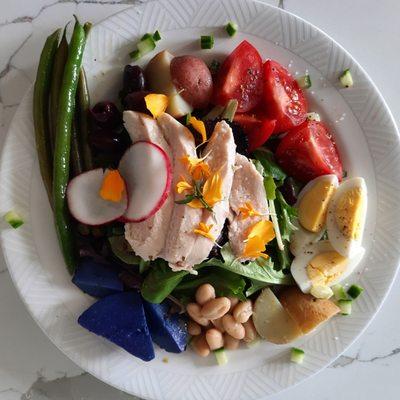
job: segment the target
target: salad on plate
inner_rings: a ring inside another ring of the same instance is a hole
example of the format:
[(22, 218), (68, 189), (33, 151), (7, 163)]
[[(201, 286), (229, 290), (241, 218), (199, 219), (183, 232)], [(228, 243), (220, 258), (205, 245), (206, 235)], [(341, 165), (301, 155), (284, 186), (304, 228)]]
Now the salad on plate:
[[(312, 76), (306, 74), (296, 79), (279, 61), (270, 59), (245, 40), (229, 53), (207, 65), (200, 57), (174, 53), (172, 49), (157, 52), (157, 42), (163, 38), (159, 31), (144, 34), (130, 55), (132, 62), (121, 71), (121, 86), (115, 88), (120, 102), (114, 103), (107, 100), (91, 105), (82, 58), (91, 24), (81, 25), (77, 18), (69, 43), (66, 30), (54, 32), (47, 40), (42, 52), (34, 92), (34, 115), (36, 142), (41, 172), (53, 212), (61, 250), (74, 284), (93, 299), (94, 303), (78, 318), (77, 324), (106, 339), (146, 362), (155, 358), (154, 344), (171, 353), (193, 351), (204, 358), (212, 352), (221, 366), (228, 361), (227, 352), (265, 340), (278, 345), (289, 343), (307, 334), (336, 315), (350, 315), (352, 302), (363, 292), (360, 286), (343, 284), (364, 257), (362, 241), (367, 209), (367, 190), (363, 177), (346, 177), (332, 131), (308, 105), (307, 91), (312, 85)], [(214, 36), (200, 37), (200, 47), (208, 54), (213, 50)], [(349, 91), (354, 83), (349, 69), (337, 78)], [(12, 211), (6, 215), (8, 221), (15, 229), (24, 222)], [(303, 362), (304, 351), (293, 346), (291, 353), (292, 362)], [(230, 21), (226, 27), (226, 45), (239, 28)], [(150, 60), (140, 66), (136, 62), (143, 57)]]

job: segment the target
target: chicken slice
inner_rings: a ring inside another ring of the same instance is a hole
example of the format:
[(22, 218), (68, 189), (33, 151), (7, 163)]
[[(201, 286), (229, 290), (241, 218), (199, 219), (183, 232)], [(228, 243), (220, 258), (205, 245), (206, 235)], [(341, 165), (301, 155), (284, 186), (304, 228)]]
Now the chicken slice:
[[(196, 235), (193, 231), (198, 225), (201, 220), (202, 213), (202, 209), (196, 209), (184, 204), (178, 204), (174, 203), (173, 209), (164, 248), (160, 256), (165, 259), (173, 270), (192, 269), (192, 265), (187, 264), (187, 259), (195, 243)], [(191, 176), (187, 168), (181, 160), (185, 156), (196, 157), (196, 150), (193, 136), (187, 128), (165, 112), (157, 119), (166, 140), (172, 151), (173, 178), (172, 189), (175, 202), (185, 198), (185, 193), (179, 194), (176, 191), (176, 184), (184, 178), (187, 182), (191, 182)]]
[[(131, 246), (134, 252), (145, 260), (151, 260), (157, 258), (160, 252), (164, 247), (174, 203), (172, 189), (170, 194), (162, 207), (151, 217), (141, 222), (125, 224), (125, 237)], [(130, 135), (132, 142), (136, 142), (142, 140), (150, 141), (161, 147), (172, 161), (172, 153), (168, 145), (156, 120), (144, 114), (131, 111), (125, 111), (123, 115), (125, 127)]]
[[(203, 153), (203, 154), (208, 155), (205, 161), (209, 166), (212, 173), (219, 172), (221, 177), (222, 185), (222, 200), (214, 205), (213, 212), (203, 209), (202, 222), (207, 225), (212, 225), (210, 232), (215, 239), (219, 237), (229, 214), (229, 198), (231, 190), (234, 172), (236, 150), (236, 146), (231, 128), (224, 120), (216, 124), (214, 131)], [(187, 260), (188, 265), (195, 265), (206, 259), (214, 245), (214, 243), (211, 239), (198, 235), (193, 249)]]
[[(267, 199), (262, 176), (256, 169), (252, 162), (243, 155), (236, 154), (235, 170), (231, 192), (229, 201), (231, 210), (229, 218), (230, 223), (229, 228), (229, 239), (231, 248), (235, 256), (239, 258), (243, 253), (245, 246), (245, 240), (247, 236), (247, 232), (250, 227), (261, 220), (266, 218), (268, 214), (268, 208)], [(239, 209), (245, 206), (249, 202), (252, 206), (262, 216), (251, 216), (243, 219)], [(246, 259), (240, 258), (243, 262)]]

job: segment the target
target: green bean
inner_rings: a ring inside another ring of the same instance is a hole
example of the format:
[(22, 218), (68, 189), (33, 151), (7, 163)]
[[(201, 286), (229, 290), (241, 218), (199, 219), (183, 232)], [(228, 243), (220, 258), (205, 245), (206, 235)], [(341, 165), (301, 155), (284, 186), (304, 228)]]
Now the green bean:
[(82, 26), (76, 18), (73, 34), (70, 42), (68, 58), (65, 66), (59, 100), (59, 110), (56, 127), (56, 136), (54, 164), (54, 170), (53, 191), (56, 228), (63, 255), (69, 271), (72, 273), (76, 266), (76, 256), (73, 230), (71, 227), (71, 218), (68, 209), (66, 193), (69, 178), (70, 162), (71, 136), (72, 125), (75, 109), (75, 101), (78, 82), (85, 44), (85, 33)]
[(80, 141), (81, 132), (79, 132), (77, 118), (75, 117), (72, 122), (71, 145), (71, 160), (72, 176), (77, 176), (83, 172), (83, 162), (81, 154), (82, 154), (81, 150)]
[(50, 129), (48, 115), (50, 84), (50, 78), (54, 63), (54, 58), (57, 48), (61, 31), (59, 28), (47, 38), (41, 54), (34, 87), (33, 102), (33, 112), (36, 146), (37, 150), (41, 175), (49, 198), (50, 204), (52, 204), (52, 179), (53, 167), (50, 137)]
[(51, 125), (50, 134), (52, 153), (53, 155), (54, 153), (56, 130), (56, 124), (58, 113), (59, 94), (60, 92), (65, 64), (68, 56), (68, 43), (66, 37), (66, 28), (65, 26), (62, 38), (56, 52), (55, 56), (53, 69), (52, 73), (50, 95), (50, 119)]

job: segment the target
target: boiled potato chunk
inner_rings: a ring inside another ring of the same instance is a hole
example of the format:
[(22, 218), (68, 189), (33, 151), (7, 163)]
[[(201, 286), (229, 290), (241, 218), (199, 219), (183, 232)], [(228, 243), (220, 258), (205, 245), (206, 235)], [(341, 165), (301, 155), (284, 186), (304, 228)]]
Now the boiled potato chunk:
[(298, 287), (288, 287), (281, 291), (278, 295), (279, 300), (281, 304), (294, 321), (297, 323), (304, 335), (305, 334), (313, 330), (322, 323), (328, 320), (335, 315), (340, 312), (340, 308), (335, 305), (331, 300), (325, 299), (316, 299), (311, 295), (302, 293)]
[(172, 81), (170, 69), (171, 62), (174, 57), (170, 52), (164, 50), (153, 57), (148, 64), (145, 71), (146, 77), (151, 91), (155, 93), (164, 94), (169, 97), (169, 104), (166, 112), (176, 118), (181, 117), (191, 112), (193, 109), (182, 97), (178, 92)]
[(259, 335), (268, 341), (277, 344), (283, 344), (291, 342), (303, 334), (298, 325), (284, 308), (271, 290), (268, 288), (262, 291), (255, 303), (253, 315), (253, 321), (256, 329)]

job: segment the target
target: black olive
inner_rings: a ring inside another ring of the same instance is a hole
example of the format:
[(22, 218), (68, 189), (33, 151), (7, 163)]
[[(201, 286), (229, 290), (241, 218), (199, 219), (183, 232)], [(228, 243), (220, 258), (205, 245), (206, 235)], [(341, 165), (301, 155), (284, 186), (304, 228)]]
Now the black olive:
[(91, 123), (92, 127), (97, 128), (113, 128), (117, 126), (122, 124), (122, 117), (121, 113), (118, 109), (114, 103), (108, 101), (104, 101), (96, 104), (90, 111), (90, 115)]

